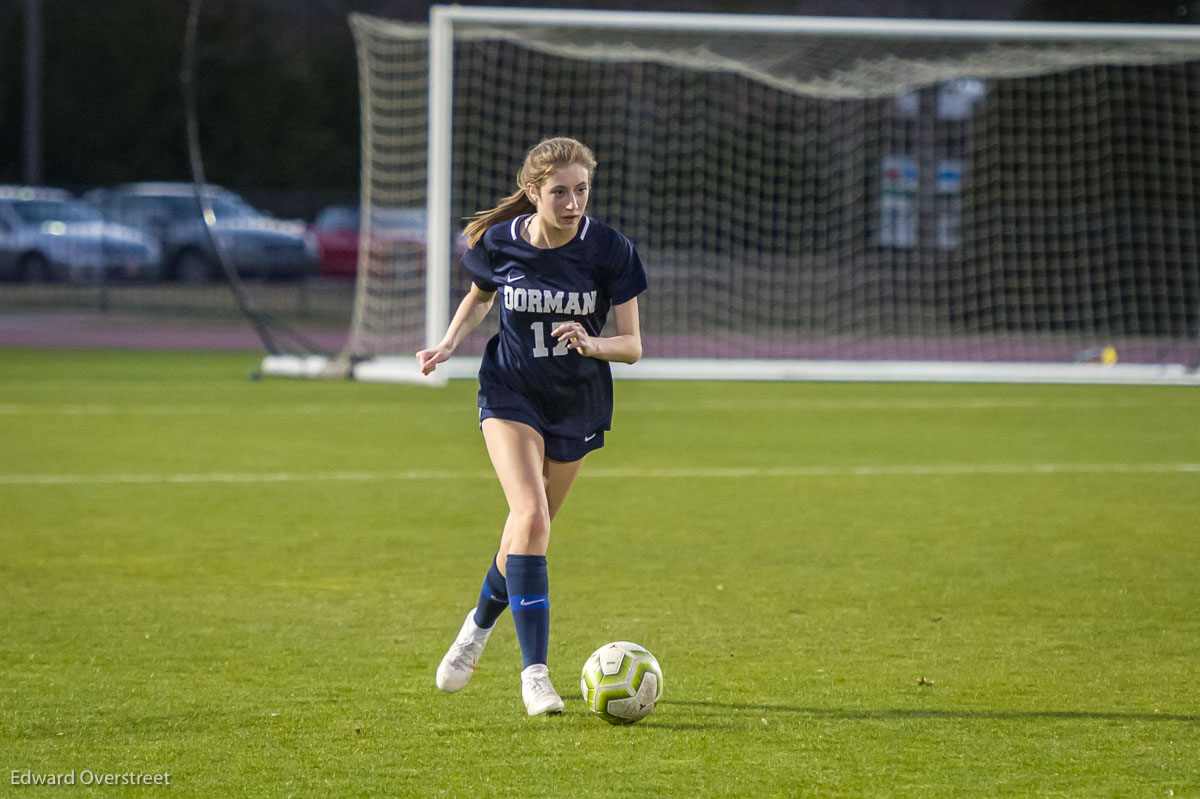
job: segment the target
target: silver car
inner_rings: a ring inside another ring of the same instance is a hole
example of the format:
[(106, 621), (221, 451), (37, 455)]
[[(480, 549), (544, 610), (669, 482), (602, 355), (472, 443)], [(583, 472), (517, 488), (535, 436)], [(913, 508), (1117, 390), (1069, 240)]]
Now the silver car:
[[(133, 226), (158, 239), (162, 243), (164, 278), (185, 283), (200, 283), (222, 278), (220, 265), (191, 183), (129, 183), (110, 189), (96, 190), (85, 195), (107, 219)], [(303, 223), (276, 219), (254, 208), (236, 193), (210, 184), (203, 189), (213, 212), (212, 227), (224, 252), (232, 262), (240, 276), (267, 279), (301, 279), (315, 274), (317, 265), (316, 240)]]
[(108, 222), (91, 206), (63, 190), (20, 186), (0, 186), (0, 280), (40, 282), (63, 281), (88, 285), (117, 280), (153, 281), (159, 278), (162, 249), (155, 239), (131, 227)]

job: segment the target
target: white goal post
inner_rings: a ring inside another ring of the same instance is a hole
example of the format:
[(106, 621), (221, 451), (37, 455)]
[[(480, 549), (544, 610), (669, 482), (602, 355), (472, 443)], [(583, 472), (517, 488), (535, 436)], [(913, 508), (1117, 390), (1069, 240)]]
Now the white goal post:
[[(356, 308), (346, 352), (331, 365), (318, 359), (267, 359), (267, 373), (350, 374), (359, 379), (432, 382), (416, 373), (413, 351), (440, 338), (466, 283), (457, 264), (461, 219), (510, 191), (525, 148), (548, 135), (572, 135), (591, 145), (599, 160), (590, 212), (629, 234), (644, 258), (651, 286), (642, 302), (646, 359), (614, 375), (645, 378), (1200, 383), (1200, 30), (1189, 26), (909, 20), (434, 6), (427, 27), (352, 15), (359, 56), (363, 128), (362, 227)], [(490, 319), (438, 376), (473, 376)], [(423, 235), (411, 236), (412, 208), (425, 207)]]

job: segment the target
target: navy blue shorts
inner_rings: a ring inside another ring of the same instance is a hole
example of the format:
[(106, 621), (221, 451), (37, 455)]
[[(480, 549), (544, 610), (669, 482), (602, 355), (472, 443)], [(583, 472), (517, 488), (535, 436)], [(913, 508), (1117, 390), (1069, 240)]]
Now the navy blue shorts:
[(480, 407), (480, 424), (486, 418), (494, 418), (526, 424), (531, 427), (541, 435), (544, 441), (545, 456), (554, 461), (567, 463), (579, 460), (589, 453), (604, 446), (604, 430), (599, 430), (585, 437), (566, 437), (549, 434), (544, 430), (543, 424), (534, 413), (526, 409), (501, 407), (497, 408), (486, 408)]

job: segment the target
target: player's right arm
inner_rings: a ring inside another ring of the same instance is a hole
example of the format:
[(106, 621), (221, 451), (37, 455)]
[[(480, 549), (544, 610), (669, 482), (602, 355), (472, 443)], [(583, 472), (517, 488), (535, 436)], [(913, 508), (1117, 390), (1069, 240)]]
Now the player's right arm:
[(416, 357), (422, 374), (428, 375), (435, 370), (437, 364), (446, 361), (468, 335), (477, 328), (491, 309), (496, 291), (486, 291), (472, 283), (470, 290), (460, 304), (442, 340), (435, 347), (418, 352)]

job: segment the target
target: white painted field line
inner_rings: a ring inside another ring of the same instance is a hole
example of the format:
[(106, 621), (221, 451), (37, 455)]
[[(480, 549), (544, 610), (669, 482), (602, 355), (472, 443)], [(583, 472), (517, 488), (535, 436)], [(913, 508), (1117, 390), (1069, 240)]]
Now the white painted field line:
[[(246, 416), (246, 409), (235, 405), (209, 404), (168, 404), (142, 405), (62, 404), (0, 404), (0, 416), (48, 415), (55, 416), (182, 416), (204, 414), (231, 414)], [(478, 412), (469, 404), (433, 407), (386, 403), (368, 404), (305, 403), (301, 404), (280, 404), (256, 407), (253, 412), (261, 414), (294, 414), (343, 416), (354, 413), (408, 414), (455, 413), (470, 416)]]
[[(963, 464), (761, 467), (717, 467), (584, 469), (583, 477), (602, 479), (740, 479), (828, 477), (1011, 475), (1066, 474), (1200, 474), (1200, 463), (1120, 464)], [(409, 470), (401, 471), (265, 472), (257, 473), (95, 474), (0, 474), (0, 486), (110, 485), (129, 484), (243, 484), (264, 483), (431, 481), (441, 481), (495, 479), (490, 470)]]
[(382, 481), (495, 479), (491, 471), (468, 472), (464, 471), (412, 470), (406, 471), (358, 472), (344, 471), (303, 473), (295, 472), (233, 473), (120, 474), (58, 474), (0, 475), (0, 485), (31, 485), (142, 484), (228, 484), (253, 483), (344, 482), (369, 482)]
[(1163, 402), (1160, 398), (1143, 401), (1102, 399), (1070, 401), (1066, 400), (1045, 401), (1034, 398), (981, 398), (959, 400), (902, 398), (892, 399), (826, 399), (790, 398), (738, 400), (693, 400), (676, 403), (654, 402), (620, 402), (620, 412), (668, 412), (675, 413), (691, 411), (774, 411), (778, 410), (855, 412), (860, 411), (884, 411), (1021, 410), (1117, 410), (1147, 408), (1157, 409), (1186, 407), (1197, 408), (1196, 401)]
[[(621, 401), (620, 413), (663, 413), (753, 411), (835, 411), (839, 412), (993, 410), (1103, 410), (1185, 408), (1196, 408), (1198, 404), (1189, 396), (1167, 402), (1156, 396), (1144, 400), (1091, 399), (1042, 401), (1034, 397), (1015, 398), (931, 399), (904, 398), (886, 399), (858, 399), (772, 398), (752, 399), (724, 398), (683, 400), (679, 402), (645, 401)], [(0, 403), (0, 416), (48, 415), (55, 416), (180, 416), (210, 413), (229, 413), (244, 416), (247, 410), (236, 406), (217, 404), (162, 403), (137, 405)], [(433, 406), (398, 403), (320, 403), (278, 404), (256, 407), (254, 413), (344, 416), (348, 414), (450, 414), (473, 415), (476, 409), (469, 403), (444, 404)]]
[(762, 478), (864, 476), (934, 476), (1068, 474), (1123, 473), (1161, 474), (1166, 473), (1200, 473), (1200, 463), (1148, 464), (1047, 464), (947, 464), (876, 466), (847, 466), (688, 468), (653, 470), (620, 469), (583, 471), (582, 476), (617, 478)]

